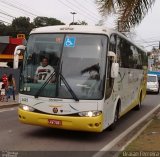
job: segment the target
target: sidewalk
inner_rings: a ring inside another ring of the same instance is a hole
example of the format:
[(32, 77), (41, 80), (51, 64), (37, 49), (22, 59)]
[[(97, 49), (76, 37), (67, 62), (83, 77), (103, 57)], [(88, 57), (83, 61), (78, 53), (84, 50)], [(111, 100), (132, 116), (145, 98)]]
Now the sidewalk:
[(7, 101), (9, 102), (3, 101), (5, 102), (0, 102), (0, 109), (5, 108), (14, 107), (18, 105), (18, 95), (16, 95), (16, 101), (13, 100), (12, 95), (11, 98)]

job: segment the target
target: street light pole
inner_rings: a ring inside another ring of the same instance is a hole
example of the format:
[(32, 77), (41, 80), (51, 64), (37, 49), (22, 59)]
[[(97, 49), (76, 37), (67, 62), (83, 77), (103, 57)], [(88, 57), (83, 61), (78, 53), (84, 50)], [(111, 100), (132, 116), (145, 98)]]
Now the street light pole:
[(73, 26), (74, 24), (74, 15), (78, 13), (75, 12), (70, 12), (73, 16)]

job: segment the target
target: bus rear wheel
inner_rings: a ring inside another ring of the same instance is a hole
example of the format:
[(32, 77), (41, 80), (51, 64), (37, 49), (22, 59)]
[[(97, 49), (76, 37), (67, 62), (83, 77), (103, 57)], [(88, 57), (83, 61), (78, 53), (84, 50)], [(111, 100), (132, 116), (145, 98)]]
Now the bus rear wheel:
[(139, 98), (139, 104), (138, 102), (137, 107), (136, 105), (134, 109), (137, 111), (141, 109), (142, 105), (142, 91)]

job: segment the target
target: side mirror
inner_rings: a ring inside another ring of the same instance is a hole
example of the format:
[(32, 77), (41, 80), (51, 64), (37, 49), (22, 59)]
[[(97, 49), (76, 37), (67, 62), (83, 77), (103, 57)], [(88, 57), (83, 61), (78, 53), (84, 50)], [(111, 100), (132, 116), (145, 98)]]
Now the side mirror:
[(25, 50), (25, 46), (23, 45), (18, 45), (20, 46), (16, 46), (14, 53), (14, 60), (13, 64), (14, 62), (13, 67), (14, 69), (18, 69), (19, 59), (19, 55), (22, 51), (23, 54)]
[(119, 64), (117, 63), (112, 63), (111, 72), (111, 78), (117, 78), (118, 77), (119, 69)]

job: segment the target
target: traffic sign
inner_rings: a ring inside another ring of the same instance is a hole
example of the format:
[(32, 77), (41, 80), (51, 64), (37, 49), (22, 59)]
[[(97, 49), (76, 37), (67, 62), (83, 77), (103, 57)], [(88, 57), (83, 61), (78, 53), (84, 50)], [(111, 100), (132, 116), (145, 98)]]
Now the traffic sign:
[(73, 47), (71, 48), (75, 47), (76, 38), (74, 37), (67, 37), (65, 38), (64, 47)]

